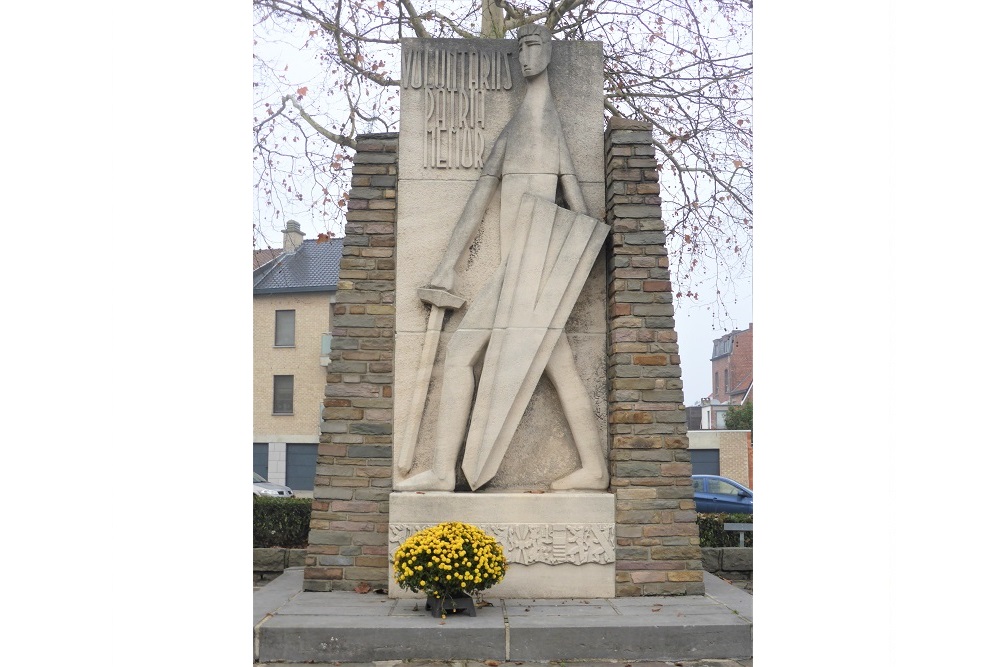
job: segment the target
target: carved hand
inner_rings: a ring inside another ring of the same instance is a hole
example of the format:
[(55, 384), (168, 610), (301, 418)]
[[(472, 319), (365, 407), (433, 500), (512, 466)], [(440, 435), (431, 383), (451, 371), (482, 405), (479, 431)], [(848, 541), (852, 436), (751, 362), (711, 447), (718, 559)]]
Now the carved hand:
[(454, 286), (456, 278), (454, 267), (448, 266), (439, 266), (437, 270), (431, 278), (429, 284), (434, 287), (438, 287), (447, 291), (451, 292)]

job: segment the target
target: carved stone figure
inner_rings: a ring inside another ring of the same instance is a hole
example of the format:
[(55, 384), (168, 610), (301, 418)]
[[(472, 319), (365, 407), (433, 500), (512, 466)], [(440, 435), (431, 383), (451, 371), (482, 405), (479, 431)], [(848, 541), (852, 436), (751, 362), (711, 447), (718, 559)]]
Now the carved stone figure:
[[(462, 469), (474, 491), (494, 476), (543, 371), (554, 385), (582, 467), (550, 484), (553, 490), (604, 490), (610, 481), (594, 410), (574, 361), (564, 326), (610, 228), (588, 215), (549, 84), (547, 67), (551, 57), (551, 35), (543, 26), (527, 25), (518, 30), (518, 57), (526, 83), (524, 98), (492, 148), (429, 286), (418, 291), (421, 299), (432, 306), (419, 376), (429, 379), (444, 309), (460, 307), (465, 300), (450, 293), (454, 287), (456, 262), (481, 223), (495, 191), (500, 188), (500, 267), (473, 301), (447, 347), (432, 467), (395, 484), (398, 491), (455, 490), (455, 465), (464, 440), (466, 446)], [(427, 387), (413, 397), (407, 431), (396, 466), (404, 473), (409, 471)], [(478, 394), (475, 385), (474, 365), (483, 362)], [(554, 204), (559, 186), (569, 210)]]

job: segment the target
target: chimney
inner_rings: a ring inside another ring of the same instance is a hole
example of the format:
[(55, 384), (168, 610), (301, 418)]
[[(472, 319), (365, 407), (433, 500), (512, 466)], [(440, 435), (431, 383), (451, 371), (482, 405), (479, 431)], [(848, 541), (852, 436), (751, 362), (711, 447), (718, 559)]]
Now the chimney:
[(300, 229), (300, 224), (293, 220), (289, 220), (286, 225), (286, 228), (282, 231), (284, 235), (283, 240), (283, 250), (286, 252), (293, 252), (302, 245), (305, 234)]

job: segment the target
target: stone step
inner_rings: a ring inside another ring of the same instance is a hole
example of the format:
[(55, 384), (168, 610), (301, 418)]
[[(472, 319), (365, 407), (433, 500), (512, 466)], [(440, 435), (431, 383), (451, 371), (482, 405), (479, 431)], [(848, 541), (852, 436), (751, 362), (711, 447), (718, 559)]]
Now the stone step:
[(484, 598), (493, 605), (479, 608), (474, 618), (461, 613), (442, 619), (430, 616), (422, 600), (394, 599), (372, 593), (363, 595), (351, 592), (302, 592), (302, 568), (292, 568), (254, 594), (254, 660), (260, 663), (293, 662), (368, 662), (388, 660), (486, 660), (509, 661), (591, 660), (670, 660), (739, 659), (752, 657), (752, 596), (706, 573), (705, 596), (529, 600)]

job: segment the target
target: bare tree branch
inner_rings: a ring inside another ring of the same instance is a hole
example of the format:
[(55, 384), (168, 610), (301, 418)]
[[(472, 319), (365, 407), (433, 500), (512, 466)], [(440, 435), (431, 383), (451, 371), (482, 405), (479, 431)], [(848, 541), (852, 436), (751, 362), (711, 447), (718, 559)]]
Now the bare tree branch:
[[(693, 277), (711, 264), (720, 275), (735, 269), (752, 247), (753, 162), (751, 0), (476, 0), (464, 3), (435, 0), (254, 0), (255, 60), (253, 142), (257, 203), (255, 230), (266, 224), (281, 225), (286, 212), (305, 207), (328, 225), (328, 234), (343, 226), (353, 151), (358, 133), (389, 131), (398, 126), (399, 42), (405, 38), (511, 38), (511, 32), (528, 23), (545, 23), (557, 38), (602, 41), (605, 55), (604, 107), (607, 114), (650, 123), (660, 172), (662, 206), (674, 271), (679, 293), (694, 297)], [(296, 54), (309, 54), (316, 64), (307, 80), (286, 67)]]

